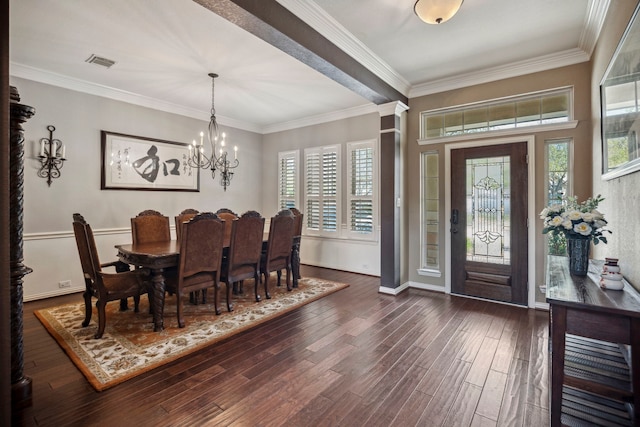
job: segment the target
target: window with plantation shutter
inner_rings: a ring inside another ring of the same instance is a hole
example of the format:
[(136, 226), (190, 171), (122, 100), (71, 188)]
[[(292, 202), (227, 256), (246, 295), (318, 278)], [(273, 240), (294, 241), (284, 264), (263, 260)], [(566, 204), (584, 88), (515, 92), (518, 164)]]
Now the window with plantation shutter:
[(339, 233), (340, 221), (340, 146), (335, 144), (330, 146), (318, 147), (305, 150), (305, 210), (304, 214), (306, 234), (335, 236)]
[(376, 190), (376, 169), (377, 161), (375, 155), (375, 141), (347, 143), (348, 167), (348, 193), (347, 197), (348, 205), (348, 229), (351, 235), (356, 234), (358, 238), (375, 238), (374, 232), (376, 223), (376, 204), (375, 200)]
[(299, 167), (299, 150), (283, 152), (278, 153), (278, 202), (279, 210), (295, 207), (299, 209), (298, 173)]

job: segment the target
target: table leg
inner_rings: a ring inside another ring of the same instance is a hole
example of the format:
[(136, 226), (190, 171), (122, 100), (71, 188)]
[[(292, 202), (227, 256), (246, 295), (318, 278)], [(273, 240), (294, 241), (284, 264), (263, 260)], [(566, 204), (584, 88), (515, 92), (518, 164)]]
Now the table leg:
[(299, 254), (300, 246), (300, 236), (295, 236), (292, 247), (292, 255), (291, 259), (293, 282), (293, 287), (296, 288), (298, 287), (298, 281), (300, 278), (300, 252)]
[(550, 317), (550, 337), (552, 341), (551, 346), (551, 388), (550, 392), (551, 408), (551, 427), (561, 426), (562, 397), (562, 393), (564, 378), (564, 370), (565, 348), (567, 320), (567, 311), (566, 307), (552, 305), (549, 313)]
[(151, 269), (152, 275), (151, 303), (153, 307), (153, 312), (154, 332), (159, 332), (164, 329), (163, 322), (163, 315), (165, 292), (165, 281), (162, 268)]
[(640, 426), (640, 392), (638, 392), (640, 389), (640, 319), (635, 317), (631, 319), (630, 339), (631, 353), (631, 361), (632, 383), (634, 410), (634, 415), (633, 426)]

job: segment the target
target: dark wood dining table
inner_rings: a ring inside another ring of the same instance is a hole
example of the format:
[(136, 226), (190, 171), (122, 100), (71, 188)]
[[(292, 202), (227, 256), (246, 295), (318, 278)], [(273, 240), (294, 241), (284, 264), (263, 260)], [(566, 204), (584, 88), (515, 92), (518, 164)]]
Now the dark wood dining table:
[(165, 278), (164, 273), (167, 268), (178, 268), (179, 262), (180, 244), (175, 240), (149, 243), (123, 244), (115, 246), (118, 251), (118, 257), (121, 261), (131, 265), (147, 268), (151, 271), (151, 279), (152, 285), (149, 291), (149, 299), (153, 314), (154, 331), (159, 332), (164, 329), (163, 320), (163, 316), (165, 293)]
[[(164, 328), (163, 317), (165, 294), (165, 269), (179, 267), (180, 245), (176, 240), (148, 243), (126, 244), (114, 245), (118, 252), (118, 258), (124, 263), (149, 269), (151, 273), (151, 288), (149, 292), (149, 299), (153, 314), (154, 332), (161, 332)], [(300, 238), (298, 235), (294, 240), (292, 246), (292, 267), (293, 287), (297, 289), (300, 276), (299, 269), (300, 260), (299, 255)], [(268, 239), (268, 233), (264, 234), (264, 245)]]

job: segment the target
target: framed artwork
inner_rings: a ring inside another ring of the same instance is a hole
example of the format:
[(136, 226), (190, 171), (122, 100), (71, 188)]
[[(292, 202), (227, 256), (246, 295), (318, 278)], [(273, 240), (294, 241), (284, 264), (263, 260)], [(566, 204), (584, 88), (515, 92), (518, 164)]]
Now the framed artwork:
[(191, 168), (187, 163), (189, 156), (189, 144), (110, 132), (101, 130), (101, 189), (175, 191), (199, 191), (199, 170)]
[(640, 32), (639, 5), (636, 9), (624, 33), (604, 75), (601, 85), (602, 156), (603, 160), (602, 171), (604, 180), (615, 178), (640, 170), (640, 148), (637, 134), (640, 130), (640, 42)]

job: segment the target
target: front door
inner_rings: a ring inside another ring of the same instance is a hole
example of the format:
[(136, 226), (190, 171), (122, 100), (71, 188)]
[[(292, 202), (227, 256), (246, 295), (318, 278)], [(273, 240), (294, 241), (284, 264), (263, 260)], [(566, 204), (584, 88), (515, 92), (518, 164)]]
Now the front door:
[(527, 142), (451, 150), (451, 268), (452, 276), (451, 289), (452, 293), (526, 305), (528, 292), (527, 233)]

